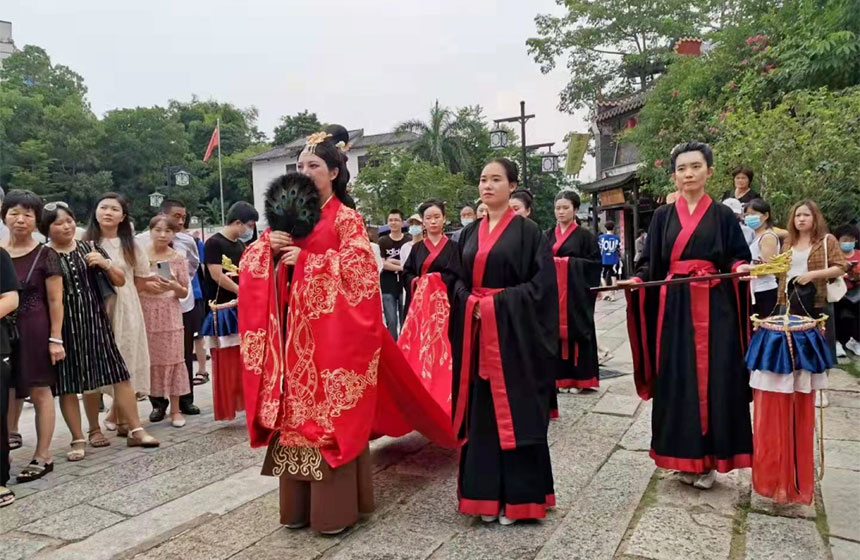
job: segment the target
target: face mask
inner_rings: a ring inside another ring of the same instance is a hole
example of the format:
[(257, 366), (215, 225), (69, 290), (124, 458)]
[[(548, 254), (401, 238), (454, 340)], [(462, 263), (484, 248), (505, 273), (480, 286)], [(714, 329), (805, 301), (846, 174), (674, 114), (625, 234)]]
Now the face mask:
[(419, 235), (422, 233), (423, 229), (421, 225), (410, 225), (408, 230), (410, 235), (415, 236)]
[(745, 216), (745, 222), (747, 226), (753, 229), (756, 229), (760, 227), (762, 223), (761, 216), (759, 215), (752, 214)]
[(461, 221), (462, 226), (465, 227), (469, 226), (470, 224), (474, 222), (474, 219), (472, 218), (462, 218)]
[(254, 232), (252, 228), (246, 228), (244, 233), (239, 236), (238, 239), (244, 243), (251, 241)]
[(850, 253), (855, 247), (855, 242), (840, 242), (840, 246), (842, 251), (846, 253)]

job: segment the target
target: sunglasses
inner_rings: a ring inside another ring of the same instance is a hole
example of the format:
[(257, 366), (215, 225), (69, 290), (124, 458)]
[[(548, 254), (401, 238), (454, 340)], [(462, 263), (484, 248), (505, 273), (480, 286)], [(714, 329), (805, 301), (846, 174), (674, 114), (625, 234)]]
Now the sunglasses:
[(69, 210), (69, 205), (61, 200), (56, 202), (51, 202), (44, 205), (44, 210), (51, 212), (55, 211), (59, 208)]

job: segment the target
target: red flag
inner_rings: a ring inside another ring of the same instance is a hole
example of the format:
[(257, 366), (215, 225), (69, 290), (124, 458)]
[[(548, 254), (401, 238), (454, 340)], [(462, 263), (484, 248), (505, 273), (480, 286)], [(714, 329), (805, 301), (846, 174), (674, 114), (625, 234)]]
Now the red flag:
[(219, 128), (216, 126), (215, 130), (214, 130), (209, 143), (205, 154), (203, 158), (203, 162), (207, 162), (210, 157), (214, 148), (220, 144), (220, 137)]

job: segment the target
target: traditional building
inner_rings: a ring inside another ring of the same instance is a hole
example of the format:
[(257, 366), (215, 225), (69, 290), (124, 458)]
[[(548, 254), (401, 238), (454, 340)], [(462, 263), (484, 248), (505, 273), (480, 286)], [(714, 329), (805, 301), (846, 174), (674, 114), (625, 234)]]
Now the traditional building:
[(0, 65), (2, 65), (2, 61), (10, 56), (17, 51), (17, 49), (12, 38), (12, 23), (7, 21), (0, 20)]
[[(297, 160), (305, 144), (305, 138), (302, 137), (282, 146), (277, 146), (268, 151), (248, 159), (252, 167), (252, 175), (254, 199), (254, 205), (259, 209), (264, 208), (264, 193), (270, 182), (277, 177), (286, 173), (296, 171)], [(365, 135), (363, 129), (349, 130), (350, 146), (348, 154), (347, 168), (350, 174), (351, 182), (354, 182), (368, 161), (368, 155), (371, 148), (376, 147), (391, 150), (408, 148), (417, 140), (418, 136), (412, 132)]]
[[(624, 132), (637, 125), (640, 111), (645, 103), (647, 91), (640, 91), (628, 96), (611, 100), (601, 99), (596, 104), (591, 128), (595, 143), (596, 180), (580, 187), (584, 199), (590, 194), (593, 229), (597, 232), (600, 223), (612, 222), (616, 224), (616, 233), (621, 237), (624, 260), (627, 271), (632, 271), (634, 252), (634, 241), (640, 229), (647, 229), (657, 204), (651, 197), (640, 193), (641, 181), (637, 172), (641, 164), (636, 146), (624, 140)], [(702, 39), (685, 37), (678, 40), (674, 45), (674, 52), (681, 55), (700, 56), (702, 49)]]

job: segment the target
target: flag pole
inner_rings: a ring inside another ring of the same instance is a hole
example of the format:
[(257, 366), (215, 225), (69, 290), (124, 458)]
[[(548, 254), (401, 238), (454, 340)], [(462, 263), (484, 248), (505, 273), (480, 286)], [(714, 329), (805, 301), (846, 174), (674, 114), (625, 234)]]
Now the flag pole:
[(220, 117), (216, 119), (216, 129), (218, 132), (218, 142), (217, 146), (218, 150), (219, 184), (220, 195), (221, 217), (221, 223), (222, 227), (226, 225), (225, 222), (224, 196), (223, 185), (222, 166), (221, 155), (220, 127)]

